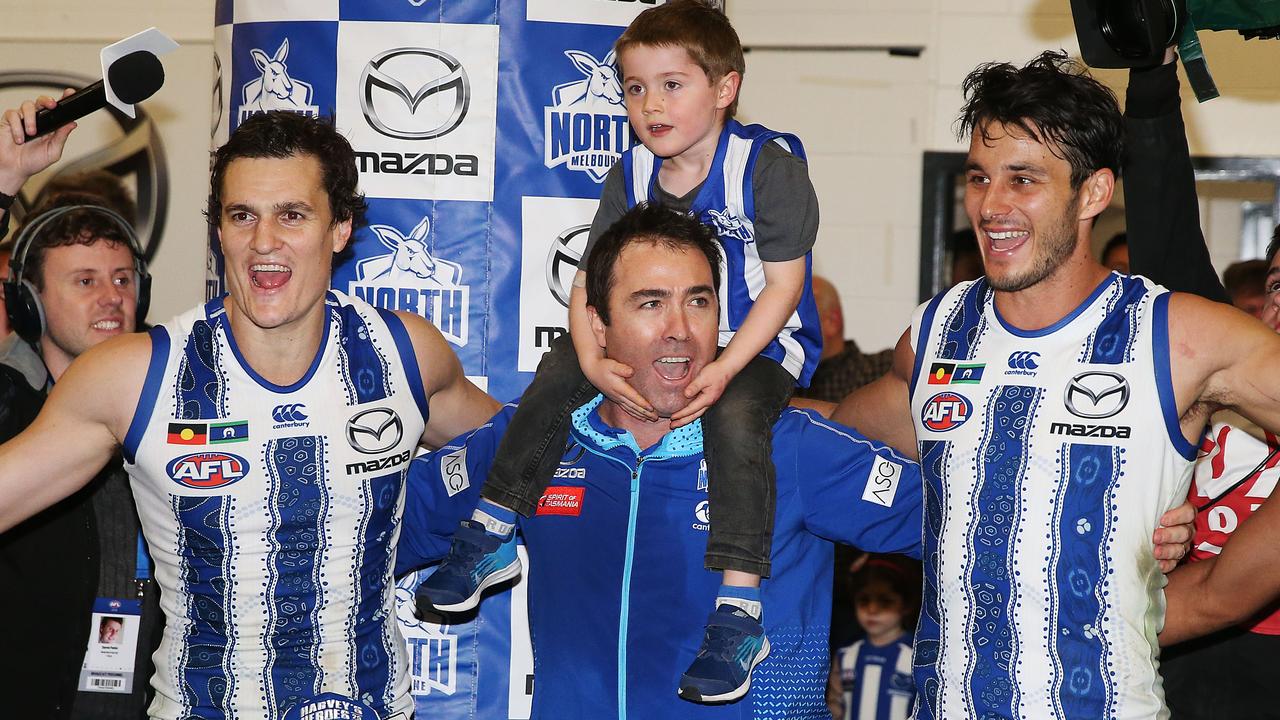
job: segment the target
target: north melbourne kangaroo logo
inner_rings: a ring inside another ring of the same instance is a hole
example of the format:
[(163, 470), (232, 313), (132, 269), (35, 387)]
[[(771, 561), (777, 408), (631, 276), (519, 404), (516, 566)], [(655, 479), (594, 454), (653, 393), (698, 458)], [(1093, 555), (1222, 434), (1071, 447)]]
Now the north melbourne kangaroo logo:
[(289, 52), (289, 41), (287, 37), (270, 57), (262, 49), (252, 48), (250, 53), (261, 75), (258, 79), (248, 82), (243, 86), (241, 107), (238, 114), (240, 122), (257, 113), (279, 110), (291, 111), (310, 116), (318, 116), (318, 107), (312, 104), (313, 89), (310, 84), (290, 77), (285, 61)]
[(557, 85), (551, 91), (552, 105), (544, 109), (544, 165), (553, 168), (563, 165), (572, 170), (585, 172), (597, 183), (602, 182), (611, 167), (631, 145), (631, 133), (626, 114), (621, 83), (615, 65), (615, 54), (611, 51), (600, 60), (586, 51), (571, 49), (563, 52), (583, 77)]
[(348, 292), (378, 307), (413, 312), (433, 321), (448, 340), (459, 346), (466, 346), (468, 331), (469, 286), (461, 284), (463, 269), (461, 265), (431, 255), (426, 247), (431, 225), (429, 216), (424, 218), (406, 235), (396, 228), (388, 225), (371, 225), (369, 229), (390, 253), (361, 260), (356, 267), (356, 279), (350, 283)]
[(707, 211), (711, 217), (711, 222), (717, 230), (717, 234), (723, 238), (733, 238), (748, 244), (753, 240), (752, 231), (729, 208), (722, 211), (711, 210)]

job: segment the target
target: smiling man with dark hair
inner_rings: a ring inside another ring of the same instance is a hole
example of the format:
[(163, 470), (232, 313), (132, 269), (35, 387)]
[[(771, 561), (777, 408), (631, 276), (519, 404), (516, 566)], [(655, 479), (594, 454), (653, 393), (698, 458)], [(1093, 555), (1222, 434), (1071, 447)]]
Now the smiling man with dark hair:
[[(672, 683), (695, 658), (703, 619), (686, 609), (708, 606), (716, 596), (719, 578), (704, 571), (702, 560), (711, 515), (701, 421), (672, 430), (670, 417), (688, 404), (684, 389), (716, 353), (719, 328), (715, 270), (719, 255), (705, 227), (686, 215), (657, 206), (631, 209), (600, 239), (586, 270), (593, 338), (607, 355), (636, 369), (629, 381), (657, 411), (657, 420), (640, 420), (600, 395), (573, 414), (570, 440), (555, 477), (531, 518), (520, 521), (530, 560), (529, 604), (537, 677), (532, 709), (534, 718), (637, 717), (753, 718), (776, 712), (790, 718), (825, 712), (833, 539), (882, 552), (917, 552), (920, 532), (919, 471), (894, 451), (807, 411), (786, 410), (761, 443), (770, 443), (779, 474), (773, 540), (773, 575), (762, 583), (765, 630), (744, 658), (728, 639), (751, 625), (745, 614), (720, 612), (711, 620), (709, 651), (744, 664), (767, 653), (755, 670), (750, 693), (736, 704), (696, 707), (678, 697)], [(401, 550), (402, 570), (421, 563), (436, 551), (430, 541), (419, 547), (417, 526), (434, 522), (433, 502), (414, 489), (441, 485), (443, 463), (463, 459), (469, 478), (484, 477), (514, 409), (511, 405), (484, 427), (414, 464)], [(462, 544), (484, 545), (483, 527), (468, 527), (458, 532), (479, 536)]]

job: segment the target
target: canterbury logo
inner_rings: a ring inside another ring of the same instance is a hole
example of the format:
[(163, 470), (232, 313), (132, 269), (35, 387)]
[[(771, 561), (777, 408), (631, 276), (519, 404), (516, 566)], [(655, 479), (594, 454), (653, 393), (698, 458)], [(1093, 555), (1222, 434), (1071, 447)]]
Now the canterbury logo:
[(1038, 369), (1038, 360), (1040, 356), (1040, 352), (1026, 351), (1019, 351), (1011, 354), (1008, 359), (1008, 366), (1010, 369), (1031, 370)]
[(308, 420), (308, 415), (304, 413), (305, 405), (299, 403), (295, 404), (288, 404), (276, 406), (272, 411), (272, 417), (275, 422), (280, 423), (304, 422)]
[(397, 413), (387, 408), (377, 408), (364, 411), (354, 416), (348, 421), (346, 431), (348, 442), (353, 449), (366, 454), (376, 454), (390, 450), (399, 444), (403, 435), (403, 424)]

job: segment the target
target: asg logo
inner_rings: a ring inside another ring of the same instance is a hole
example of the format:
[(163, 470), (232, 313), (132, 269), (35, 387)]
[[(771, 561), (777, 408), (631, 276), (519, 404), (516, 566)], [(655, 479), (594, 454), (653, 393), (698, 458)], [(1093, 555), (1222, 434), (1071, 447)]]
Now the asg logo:
[(359, 452), (366, 454), (378, 454), (390, 450), (399, 444), (403, 436), (403, 426), (399, 415), (389, 408), (374, 408), (359, 413), (350, 418), (346, 426), (346, 434), (349, 445)]
[(972, 412), (972, 406), (969, 400), (953, 392), (943, 392), (935, 395), (926, 402), (921, 413), (921, 421), (927, 429), (938, 432), (944, 432), (957, 428), (969, 419)]
[(576, 273), (588, 240), (590, 225), (585, 224), (568, 228), (557, 236), (549, 249), (546, 264), (546, 276), (548, 288), (559, 303), (568, 309), (572, 280)]
[(469, 472), (467, 465), (466, 448), (465, 447), (443, 456), (440, 463), (441, 479), (449, 498), (470, 487)]
[(711, 223), (721, 238), (732, 238), (747, 243), (753, 242), (753, 235), (751, 229), (727, 207), (724, 211), (717, 211), (713, 209), (708, 211), (711, 218)]
[(601, 183), (612, 166), (631, 145), (632, 137), (626, 114), (621, 84), (615, 64), (615, 54), (611, 51), (600, 61), (586, 51), (570, 49), (563, 52), (582, 77), (556, 86), (551, 90), (552, 104), (544, 108), (544, 164), (548, 169), (563, 166), (570, 170), (586, 173), (595, 183)]
[(453, 56), (440, 50), (424, 48), (394, 48), (379, 54), (366, 64), (359, 81), (361, 110), (368, 124), (384, 136), (406, 140), (427, 140), (443, 136), (457, 128), (466, 117), (471, 97), (470, 82), (464, 66)]
[(1007, 363), (1008, 367), (1012, 370), (1033, 371), (1038, 369), (1039, 364), (1040, 353), (1031, 351), (1019, 351), (1011, 354), (1008, 358)]
[(457, 346), (464, 347), (468, 341), (469, 286), (461, 284), (462, 265), (431, 256), (427, 250), (426, 240), (430, 230), (430, 217), (424, 217), (406, 236), (393, 226), (372, 225), (368, 228), (390, 252), (361, 260), (356, 267), (356, 279), (349, 283), (348, 292), (378, 307), (415, 313), (433, 322), (445, 338)]
[(318, 115), (318, 107), (312, 104), (313, 89), (311, 84), (290, 77), (286, 61), (289, 51), (289, 41), (287, 37), (271, 56), (256, 47), (249, 51), (261, 76), (245, 84), (242, 88), (242, 103), (238, 115), (239, 123), (255, 114), (278, 110), (289, 111), (314, 117)]
[(1092, 371), (1078, 374), (1067, 384), (1064, 397), (1065, 406), (1072, 414), (1082, 418), (1095, 419), (1109, 418), (1121, 412), (1126, 406), (1130, 396), (1130, 386), (1124, 377), (1114, 372)]
[(272, 417), (276, 424), (272, 427), (278, 428), (288, 426), (303, 425), (307, 424), (308, 416), (305, 412), (305, 405), (300, 403), (279, 405), (273, 408), (272, 413)]
[(248, 473), (249, 465), (245, 459), (237, 455), (227, 453), (205, 452), (189, 454), (172, 460), (166, 465), (166, 472), (171, 479), (184, 486), (196, 489), (214, 489), (228, 486), (243, 478)]

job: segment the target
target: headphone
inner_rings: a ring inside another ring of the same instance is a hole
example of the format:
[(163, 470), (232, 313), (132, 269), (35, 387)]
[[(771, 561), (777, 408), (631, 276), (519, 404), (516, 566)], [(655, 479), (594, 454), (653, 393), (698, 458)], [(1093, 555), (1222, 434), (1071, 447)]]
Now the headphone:
[(24, 276), (28, 256), (41, 231), (57, 219), (75, 211), (86, 211), (103, 216), (114, 223), (121, 230), (133, 258), (137, 276), (136, 289), (136, 323), (140, 325), (146, 316), (150, 301), (151, 277), (148, 271), (139, 239), (130, 224), (118, 213), (108, 208), (96, 205), (77, 204), (54, 208), (42, 213), (26, 223), (14, 242), (11, 255), (9, 277), (3, 284), (6, 310), (12, 330), (28, 343), (36, 343), (46, 330), (45, 312), (35, 285)]

